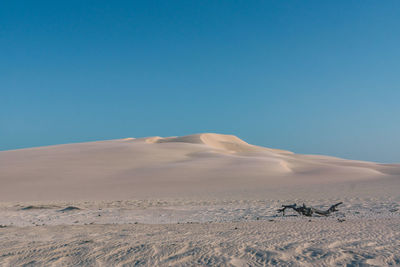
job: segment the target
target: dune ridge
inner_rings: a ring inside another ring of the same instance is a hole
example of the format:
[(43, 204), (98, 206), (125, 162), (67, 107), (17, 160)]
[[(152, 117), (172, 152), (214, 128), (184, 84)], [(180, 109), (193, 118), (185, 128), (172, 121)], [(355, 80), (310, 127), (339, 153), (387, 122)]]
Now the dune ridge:
[(204, 133), (200, 134), (196, 134), (184, 136), (170, 137), (163, 138), (161, 137), (153, 137), (145, 138), (146, 143), (177, 143), (177, 142), (193, 144), (200, 144), (205, 145), (211, 148), (216, 149), (230, 153), (235, 153), (261, 151), (270, 151), (275, 153), (288, 154), (293, 154), (293, 152), (283, 150), (267, 148), (253, 145), (249, 144), (236, 136), (232, 135), (219, 134), (213, 133)]

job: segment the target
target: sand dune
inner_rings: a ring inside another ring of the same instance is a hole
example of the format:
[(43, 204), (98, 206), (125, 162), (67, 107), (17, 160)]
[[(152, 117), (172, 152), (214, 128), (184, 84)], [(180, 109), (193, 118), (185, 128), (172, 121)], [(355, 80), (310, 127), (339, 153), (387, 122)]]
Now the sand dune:
[(343, 183), (369, 181), (390, 178), (400, 173), (400, 165), (388, 165), (366, 162), (345, 160), (333, 157), (300, 155), (287, 151), (251, 145), (235, 136), (207, 133), (178, 137), (153, 137), (136, 139), (132, 138), (123, 139), (42, 147), (0, 152), (0, 200), (6, 201), (19, 200), (27, 200), (127, 199), (142, 197), (163, 197), (178, 196), (238, 194), (264, 194), (269, 191), (275, 192), (275, 188)]

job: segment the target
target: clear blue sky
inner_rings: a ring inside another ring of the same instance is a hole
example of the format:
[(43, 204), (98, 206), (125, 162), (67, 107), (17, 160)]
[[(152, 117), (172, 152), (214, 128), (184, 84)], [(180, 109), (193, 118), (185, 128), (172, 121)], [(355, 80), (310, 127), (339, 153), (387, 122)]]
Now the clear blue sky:
[(327, 154), (346, 158), (400, 163), (400, 1), (151, 1), (10, 1), (0, 1), (0, 150), (65, 143), (129, 137), (185, 135), (202, 132), (232, 133), (253, 144), (291, 150), (298, 153)]

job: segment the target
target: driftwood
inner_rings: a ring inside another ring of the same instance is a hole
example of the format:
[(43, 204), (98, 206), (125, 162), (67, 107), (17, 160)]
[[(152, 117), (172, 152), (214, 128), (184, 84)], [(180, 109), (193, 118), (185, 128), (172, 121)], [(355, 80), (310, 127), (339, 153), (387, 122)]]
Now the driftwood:
[(338, 211), (336, 208), (344, 202), (339, 202), (339, 203), (332, 205), (329, 209), (325, 210), (321, 210), (311, 207), (307, 207), (303, 202), (303, 206), (297, 206), (297, 204), (287, 205), (282, 205), (282, 208), (277, 210), (280, 214), (282, 211), (283, 217), (285, 214), (285, 210), (288, 209), (292, 209), (302, 215), (310, 217), (314, 214), (320, 215), (323, 216), (328, 216), (332, 213)]

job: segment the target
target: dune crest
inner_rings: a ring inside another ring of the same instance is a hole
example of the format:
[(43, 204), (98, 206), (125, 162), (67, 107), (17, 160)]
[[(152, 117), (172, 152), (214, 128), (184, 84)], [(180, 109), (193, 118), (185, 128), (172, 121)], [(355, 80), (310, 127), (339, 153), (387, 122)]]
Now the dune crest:
[(179, 142), (193, 144), (201, 144), (206, 145), (212, 148), (222, 150), (233, 153), (238, 152), (251, 151), (257, 149), (257, 147), (249, 144), (237, 137), (232, 135), (228, 135), (209, 133), (202, 134), (197, 134), (179, 137), (173, 137), (161, 138), (153, 139), (155, 143), (174, 143)]
[(199, 144), (206, 145), (211, 148), (224, 151), (228, 153), (254, 152), (261, 151), (271, 151), (276, 153), (289, 154), (293, 154), (292, 152), (283, 150), (273, 149), (252, 145), (233, 135), (229, 135), (212, 133), (202, 133), (200, 134), (196, 134), (184, 136), (170, 137), (163, 138), (158, 136), (146, 138), (144, 142), (153, 144), (156, 143), (178, 143)]

